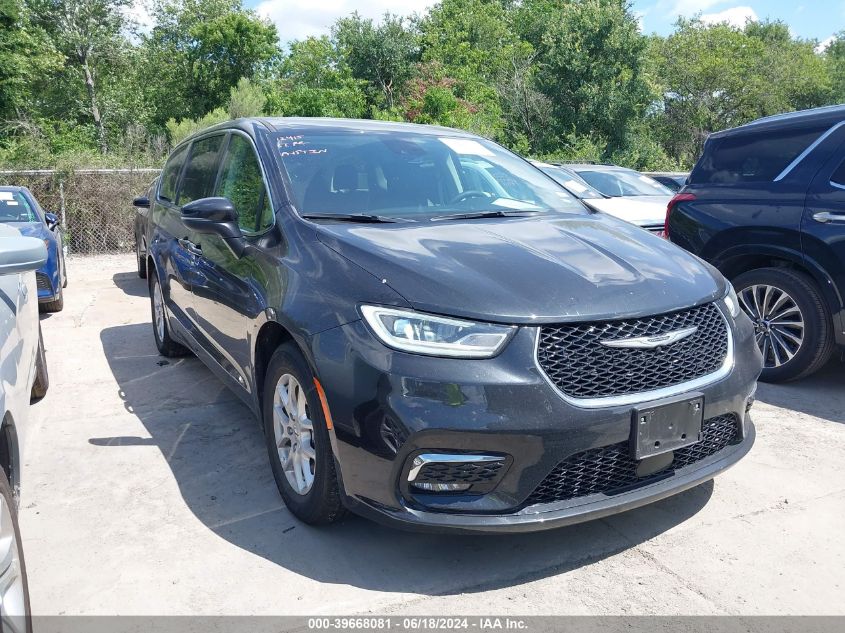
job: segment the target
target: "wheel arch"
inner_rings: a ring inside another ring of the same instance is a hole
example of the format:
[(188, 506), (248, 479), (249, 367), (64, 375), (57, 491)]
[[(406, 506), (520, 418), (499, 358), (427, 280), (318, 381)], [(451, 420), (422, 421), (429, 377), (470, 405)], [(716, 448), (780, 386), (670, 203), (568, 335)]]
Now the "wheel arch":
[(267, 369), (274, 352), (282, 345), (289, 342), (293, 342), (306, 358), (306, 362), (310, 362), (293, 335), (289, 329), (275, 320), (267, 320), (259, 329), (255, 337), (255, 341), (252, 352), (253, 358), (254, 377), (258, 411), (262, 413), (264, 393), (264, 385)]
[(10, 485), (13, 495), (18, 498), (20, 487), (20, 473), (19, 448), (17, 432), (15, 422), (11, 412), (6, 412), (0, 426), (0, 463)]
[(760, 268), (787, 268), (806, 275), (816, 283), (832, 315), (838, 315), (843, 309), (843, 300), (831, 278), (816, 262), (811, 259), (804, 257), (802, 253), (770, 246), (751, 245), (738, 249), (732, 249), (720, 255), (714, 263), (723, 275), (731, 281), (744, 272)]

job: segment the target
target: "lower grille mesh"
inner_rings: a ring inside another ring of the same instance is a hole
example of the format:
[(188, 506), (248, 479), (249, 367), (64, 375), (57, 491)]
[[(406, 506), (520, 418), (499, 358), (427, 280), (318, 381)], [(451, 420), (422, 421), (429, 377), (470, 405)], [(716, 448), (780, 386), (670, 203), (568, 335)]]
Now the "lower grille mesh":
[(36, 284), (38, 290), (52, 290), (52, 287), (48, 277), (44, 274), (36, 271)]
[(414, 480), (414, 483), (428, 482), (441, 483), (465, 483), (474, 484), (488, 482), (497, 478), (505, 463), (504, 458), (502, 461), (453, 463), (433, 463), (425, 465)]
[(674, 451), (674, 461), (662, 471), (641, 478), (636, 475), (637, 461), (631, 458), (628, 441), (579, 453), (558, 464), (529, 497), (526, 505), (545, 504), (600, 493), (606, 493), (650, 483), (673, 471), (695, 463), (720, 451), (728, 446), (737, 442), (739, 438), (737, 418), (733, 415), (725, 415), (705, 420), (702, 440), (693, 445)]

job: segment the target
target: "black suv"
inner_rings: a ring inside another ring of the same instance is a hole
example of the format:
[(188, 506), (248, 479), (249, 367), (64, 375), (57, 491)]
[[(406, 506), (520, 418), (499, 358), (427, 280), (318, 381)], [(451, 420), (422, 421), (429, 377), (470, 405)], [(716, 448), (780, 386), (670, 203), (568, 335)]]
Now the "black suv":
[(686, 187), (673, 199), (667, 210), (666, 230), (671, 240), (715, 265), (734, 285), (742, 307), (755, 324), (757, 341), (764, 358), (763, 380), (775, 382), (806, 377), (826, 363), (836, 345), (845, 345), (845, 138), (845, 105), (770, 117), (711, 135)]
[(316, 524), (335, 520), (345, 508), (395, 524), (470, 531), (537, 530), (602, 516), (667, 496), (713, 477), (743, 456), (753, 443), (754, 428), (747, 415), (761, 365), (751, 322), (740, 311), (735, 293), (718, 271), (675, 246), (628, 223), (589, 210), (534, 166), (490, 141), (456, 130), (396, 123), (313, 119), (264, 119), (233, 122), (206, 130), (176, 147), (151, 194), (135, 203), (151, 206), (145, 239), (155, 341), (164, 356), (192, 351), (249, 405), (263, 424), (271, 466), (285, 503), (298, 518)]

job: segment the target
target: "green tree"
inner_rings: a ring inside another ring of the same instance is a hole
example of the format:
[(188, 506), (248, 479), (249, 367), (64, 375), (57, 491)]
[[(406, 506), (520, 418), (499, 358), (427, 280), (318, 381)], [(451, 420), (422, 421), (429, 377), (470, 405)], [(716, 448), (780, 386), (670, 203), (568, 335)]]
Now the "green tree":
[(115, 54), (125, 42), (122, 32), (126, 23), (124, 11), (129, 0), (33, 0), (33, 8), (39, 24), (65, 56), (68, 64), (77, 69), (85, 87), (90, 115), (96, 128), (98, 144), (101, 152), (105, 154), (108, 150), (107, 137), (98, 99), (97, 73), (99, 65), (107, 63), (110, 55)]
[(785, 25), (778, 23), (749, 23), (743, 30), (727, 24), (706, 25), (696, 20), (680, 20), (674, 33), (667, 38), (652, 40), (652, 52), (655, 58), (655, 76), (661, 81), (663, 98), (653, 119), (654, 137), (660, 141), (670, 155), (689, 165), (696, 160), (709, 133), (743, 124), (762, 116), (822, 105), (830, 100), (831, 88), (823, 59), (813, 52), (814, 42), (793, 39)]
[(596, 136), (605, 139), (609, 154), (623, 148), (630, 135), (630, 128), (641, 120), (653, 97), (645, 72), (646, 39), (640, 34), (637, 21), (626, 0), (593, 0), (553, 2), (549, 0), (525, 0), (519, 8), (516, 23), (521, 34), (537, 51), (537, 86), (552, 104), (551, 132), (546, 139), (547, 147), (556, 143), (555, 139), (569, 135)]
[(38, 77), (56, 70), (61, 66), (62, 58), (49, 38), (45, 37), (42, 31), (32, 28), (30, 11), (28, 6), (16, 0), (0, 0), (0, 115), (4, 120), (17, 119), (21, 113), (31, 105), (34, 85)]
[(420, 53), (418, 36), (404, 18), (386, 13), (380, 24), (374, 25), (372, 20), (365, 19), (355, 13), (348, 17), (339, 19), (331, 30), (339, 52), (349, 67), (353, 77), (367, 81), (371, 91), (381, 98), (371, 100), (375, 107), (393, 108), (397, 97), (414, 74)]
[(157, 24), (143, 39), (143, 55), (146, 68), (155, 68), (157, 78), (148, 85), (146, 99), (153, 104), (153, 123), (160, 125), (168, 119), (197, 118), (227, 103), (230, 91), (241, 78), (253, 79), (279, 55), (276, 27), (242, 7), (240, 0), (157, 0), (153, 12)]
[(845, 102), (845, 31), (840, 31), (824, 52), (824, 58), (826, 63), (827, 71), (831, 81), (832, 101), (839, 103)]
[(366, 97), (364, 91), (365, 82), (354, 78), (348, 65), (338, 50), (328, 37), (322, 36), (291, 42), (290, 53), (280, 64), (277, 77), (269, 89), (267, 109), (274, 114), (288, 116), (339, 117), (362, 118), (366, 113)]

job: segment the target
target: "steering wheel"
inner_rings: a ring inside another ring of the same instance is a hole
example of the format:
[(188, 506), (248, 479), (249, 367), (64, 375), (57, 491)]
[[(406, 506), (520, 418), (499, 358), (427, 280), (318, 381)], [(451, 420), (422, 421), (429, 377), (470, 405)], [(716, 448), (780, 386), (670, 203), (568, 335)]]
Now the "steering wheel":
[(489, 193), (479, 190), (468, 190), (459, 194), (450, 200), (449, 204), (457, 204), (469, 200), (473, 198), (488, 198), (493, 197)]

